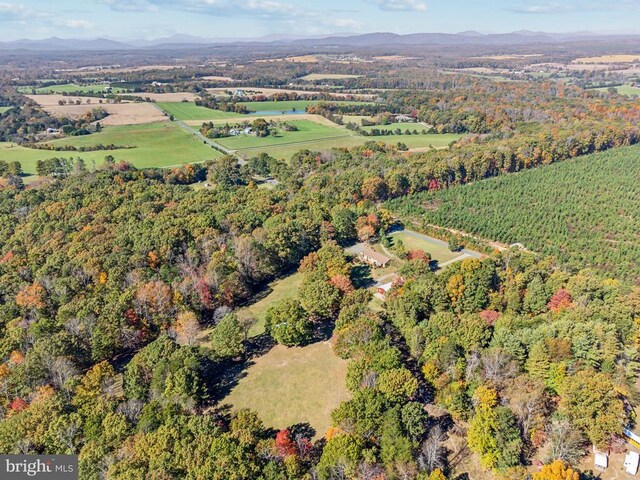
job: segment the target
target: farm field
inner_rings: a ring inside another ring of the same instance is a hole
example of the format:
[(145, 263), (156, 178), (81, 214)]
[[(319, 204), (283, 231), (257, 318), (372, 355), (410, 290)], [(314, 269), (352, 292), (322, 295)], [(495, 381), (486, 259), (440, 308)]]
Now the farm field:
[(107, 155), (111, 155), (118, 161), (127, 161), (140, 168), (172, 166), (198, 162), (217, 157), (220, 153), (206, 146), (176, 125), (168, 122), (132, 126), (119, 126), (105, 127), (101, 132), (84, 136), (66, 138), (45, 143), (57, 145), (92, 146), (97, 144), (133, 145), (137, 148), (106, 151), (80, 152), (52, 151), (31, 149), (8, 143), (0, 143), (0, 160), (11, 161), (20, 161), (25, 173), (35, 175), (37, 160), (55, 157), (82, 157), (90, 168), (92, 162), (99, 166)]
[(347, 79), (360, 78), (361, 75), (337, 74), (331, 74), (313, 73), (299, 78), (302, 80), (306, 80), (311, 81), (328, 79), (326, 80), (334, 79), (338, 80), (343, 79)]
[[(304, 111), (308, 105), (314, 105), (322, 102), (317, 100), (313, 101), (305, 100), (300, 101), (277, 101), (255, 102), (240, 102), (241, 105), (245, 105), (250, 111), (261, 112), (272, 112), (289, 111), (294, 109), (298, 111)], [(357, 105), (371, 102), (340, 101), (338, 102), (334, 102), (342, 105)]]
[(14, 107), (0, 107), (0, 114), (2, 114), (9, 110), (13, 108)]
[[(631, 96), (635, 95), (640, 96), (640, 87), (636, 87), (629, 85), (623, 85), (621, 86), (615, 87), (616, 91), (620, 94), (623, 95)], [(610, 87), (604, 87), (596, 89), (599, 91), (608, 91)]]
[(302, 347), (289, 348), (279, 345), (271, 349), (267, 354), (255, 359), (237, 385), (221, 403), (231, 405), (233, 412), (246, 407), (256, 412), (267, 427), (281, 429), (300, 423), (308, 423), (315, 430), (316, 438), (323, 436), (331, 425), (331, 411), (350, 396), (345, 384), (347, 361), (338, 358), (333, 352), (330, 342), (326, 341)]
[(124, 90), (117, 87), (113, 87), (108, 84), (104, 83), (102, 84), (79, 85), (75, 84), (54, 85), (43, 87), (19, 87), (18, 91), (22, 93), (31, 93), (35, 90), (36, 94), (57, 93), (69, 93), (74, 92), (87, 93), (91, 92), (96, 93), (101, 93), (109, 90), (113, 93), (123, 92)]
[(640, 62), (640, 54), (614, 54), (612, 55), (606, 55), (591, 57), (584, 57), (575, 59), (574, 63), (596, 64), (615, 63), (635, 63)]
[(335, 138), (280, 145), (270, 147), (247, 149), (240, 150), (238, 153), (247, 158), (254, 156), (262, 152), (264, 152), (275, 158), (287, 161), (295, 154), (301, 150), (306, 149), (313, 151), (328, 151), (334, 148), (348, 148), (361, 145), (366, 142), (366, 137), (354, 136), (344, 136)]
[(636, 279), (640, 279), (640, 240), (637, 234), (640, 229), (640, 205), (637, 201), (640, 191), (640, 163), (636, 160), (640, 154), (640, 146), (621, 148), (515, 174), (507, 175), (433, 193), (424, 193), (389, 202), (387, 206), (395, 213), (408, 218), (457, 229), (489, 239), (509, 244), (519, 242), (531, 250), (554, 256), (561, 262), (577, 268), (592, 267), (613, 275)]
[(155, 104), (163, 110), (176, 119), (181, 121), (188, 120), (197, 120), (202, 121), (220, 119), (237, 119), (242, 118), (243, 115), (230, 112), (224, 112), (219, 110), (215, 110), (200, 106), (195, 105), (195, 103), (187, 102), (159, 102)]
[(394, 131), (399, 128), (404, 132), (408, 129), (411, 131), (416, 130), (420, 132), (427, 129), (425, 126), (418, 123), (408, 122), (397, 122), (399, 123), (394, 123), (383, 125), (363, 126), (362, 129), (366, 131), (378, 130), (383, 131)]
[(239, 318), (254, 318), (256, 322), (249, 332), (249, 336), (256, 336), (264, 333), (266, 312), (269, 307), (287, 298), (291, 298), (295, 296), (302, 281), (302, 274), (296, 273), (275, 281), (268, 285), (269, 293), (258, 301), (238, 311)]
[[(243, 135), (236, 137), (231, 137), (218, 139), (219, 143), (228, 148), (237, 150), (256, 149), (262, 149), (266, 147), (291, 144), (305, 144), (312, 141), (333, 138), (350, 137), (349, 133), (346, 129), (335, 128), (308, 120), (287, 122), (291, 125), (295, 125), (299, 131), (286, 132), (279, 128), (278, 136), (257, 137), (253, 135)], [(298, 149), (305, 148), (304, 146), (300, 146)]]
[(442, 263), (449, 261), (461, 256), (462, 254), (458, 252), (451, 252), (445, 243), (435, 240), (436, 239), (431, 240), (427, 237), (422, 235), (416, 235), (412, 232), (404, 231), (398, 231), (400, 232), (395, 232), (390, 235), (393, 241), (397, 240), (401, 240), (407, 250), (421, 250), (429, 253), (432, 259)]

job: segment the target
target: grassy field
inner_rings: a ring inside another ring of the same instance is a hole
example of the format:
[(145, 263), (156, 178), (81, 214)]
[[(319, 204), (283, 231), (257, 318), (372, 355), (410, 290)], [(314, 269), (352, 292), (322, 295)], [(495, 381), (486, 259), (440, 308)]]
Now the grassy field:
[(219, 139), (218, 142), (228, 148), (238, 150), (256, 149), (261, 151), (266, 147), (278, 146), (292, 144), (300, 144), (299, 149), (305, 148), (306, 143), (321, 140), (332, 138), (350, 137), (350, 133), (346, 129), (335, 128), (308, 120), (303, 120), (297, 121), (293, 120), (286, 123), (297, 126), (298, 131), (286, 132), (280, 129), (277, 136), (257, 137), (253, 135), (244, 135)]
[(13, 108), (13, 107), (8, 106), (10, 107), (0, 107), (0, 114), (2, 114), (9, 110)]
[(192, 120), (196, 120), (201, 121), (223, 119), (237, 119), (242, 118), (243, 115), (230, 112), (225, 112), (195, 105), (193, 102), (157, 102), (156, 105), (179, 121)]
[(339, 138), (311, 141), (300, 143), (295, 143), (255, 149), (247, 149), (239, 151), (240, 154), (248, 158), (256, 155), (261, 152), (265, 152), (275, 158), (281, 159), (286, 161), (290, 160), (292, 156), (301, 150), (306, 149), (313, 151), (328, 151), (334, 148), (348, 148), (361, 145), (367, 140), (363, 137), (349, 136)]
[(76, 85), (78, 84), (66, 84), (62, 85), (54, 85), (43, 87), (19, 87), (18, 90), (21, 93), (32, 93), (35, 88), (36, 94), (59, 93), (69, 93), (73, 92), (86, 93), (92, 92), (97, 93), (102, 93), (110, 89), (112, 93), (119, 93), (125, 90), (117, 87), (112, 87), (108, 84)]
[(155, 167), (164, 167), (198, 162), (217, 157), (220, 153), (203, 144), (176, 125), (169, 122), (151, 124), (105, 127), (101, 132), (84, 136), (66, 138), (49, 142), (55, 145), (91, 146), (99, 144), (112, 144), (124, 146), (135, 146), (136, 148), (107, 151), (77, 152), (51, 151), (30, 149), (9, 143), (0, 143), (0, 160), (11, 161), (16, 160), (21, 162), (24, 173), (35, 174), (37, 160), (55, 157), (82, 157), (90, 168), (94, 161), (97, 166), (102, 163), (106, 155), (111, 155), (118, 161), (122, 160), (127, 161), (140, 168)]
[(347, 362), (334, 355), (330, 342), (320, 342), (300, 348), (275, 347), (268, 353), (254, 360), (253, 365), (248, 368), (238, 384), (221, 403), (231, 405), (233, 411), (248, 408), (258, 413), (266, 426), (279, 429), (302, 423), (308, 423), (316, 432), (316, 437), (322, 437), (331, 425), (330, 414), (340, 403), (349, 398), (345, 383)]
[(603, 64), (610, 63), (634, 63), (640, 61), (640, 54), (614, 54), (612, 55), (605, 55), (594, 57), (584, 57), (575, 59), (573, 63)]
[(394, 131), (399, 128), (403, 132), (407, 130), (407, 129), (411, 131), (416, 130), (419, 132), (421, 132), (428, 129), (426, 127), (418, 123), (408, 122), (401, 122), (397, 123), (393, 123), (386, 125), (363, 126), (362, 129), (366, 131), (371, 131), (375, 129), (382, 131)]
[[(629, 85), (622, 85), (615, 88), (618, 93), (622, 95), (633, 96), (633, 95), (640, 96), (640, 87), (636, 87)], [(601, 88), (597, 88), (596, 90), (601, 91), (608, 91), (610, 87), (605, 87)]]
[(429, 253), (432, 259), (438, 261), (439, 263), (443, 263), (458, 257), (462, 254), (460, 253), (450, 251), (447, 246), (437, 241), (431, 241), (421, 236), (414, 236), (405, 231), (391, 233), (392, 240), (400, 239), (407, 250), (421, 250)]
[(284, 299), (294, 297), (297, 292), (302, 280), (302, 274), (295, 273), (282, 279), (276, 280), (268, 285), (269, 292), (266, 296), (253, 304), (238, 311), (239, 318), (254, 318), (256, 323), (249, 332), (249, 336), (255, 336), (264, 333), (265, 319), (266, 312), (269, 307)]
[[(261, 112), (268, 112), (272, 111), (277, 112), (293, 110), (294, 109), (298, 111), (304, 111), (308, 105), (314, 105), (321, 102), (319, 101), (276, 101), (254, 102), (241, 102), (240, 104), (246, 106), (250, 111)], [(345, 105), (354, 105), (370, 103), (372, 102), (339, 101), (341, 102), (333, 102)]]
[(423, 193), (388, 202), (387, 207), (400, 216), (428, 223), (461, 230), (487, 239), (509, 244), (519, 242), (531, 250), (555, 257), (562, 263), (578, 268), (592, 267), (612, 275), (640, 281), (640, 204), (637, 200), (640, 196), (640, 146), (616, 149), (518, 173), (506, 175), (433, 193)]
[(312, 81), (316, 80), (333, 79), (339, 80), (344, 79), (349, 79), (358, 78), (362, 76), (360, 75), (338, 74), (333, 74), (313, 73), (299, 78), (302, 80), (307, 80)]

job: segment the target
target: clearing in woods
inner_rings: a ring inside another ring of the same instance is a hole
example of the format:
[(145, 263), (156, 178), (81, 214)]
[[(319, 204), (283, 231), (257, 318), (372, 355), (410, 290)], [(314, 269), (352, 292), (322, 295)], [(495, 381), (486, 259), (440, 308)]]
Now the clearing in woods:
[(331, 425), (331, 412), (350, 396), (345, 384), (347, 361), (341, 359), (334, 354), (329, 340), (302, 347), (294, 347), (290, 348), (280, 345), (274, 347), (266, 354), (253, 360), (236, 386), (220, 403), (230, 405), (233, 411), (247, 408), (256, 411), (267, 427), (280, 429), (307, 422), (315, 431), (315, 439), (323, 436)]
[(398, 240), (402, 241), (407, 251), (416, 250), (421, 250), (429, 253), (432, 259), (442, 263), (452, 260), (463, 255), (459, 252), (452, 252), (448, 249), (447, 245), (440, 242), (435, 239), (431, 240), (428, 237), (403, 230), (404, 231), (395, 232), (390, 235), (393, 241)]
[(302, 281), (302, 274), (296, 273), (269, 283), (266, 295), (258, 301), (238, 311), (239, 318), (253, 318), (257, 321), (250, 330), (248, 335), (251, 337), (264, 333), (265, 329), (265, 318), (267, 309), (271, 306), (287, 298), (291, 298), (295, 296)]

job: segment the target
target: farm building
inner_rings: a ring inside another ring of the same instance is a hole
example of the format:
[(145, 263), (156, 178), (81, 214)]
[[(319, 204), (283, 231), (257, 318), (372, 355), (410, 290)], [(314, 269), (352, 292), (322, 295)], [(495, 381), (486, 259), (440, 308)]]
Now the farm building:
[(400, 114), (395, 117), (395, 121), (398, 123), (405, 123), (414, 122), (414, 118), (408, 115), (402, 114)]
[(625, 457), (624, 466), (627, 473), (631, 475), (636, 475), (638, 471), (640, 463), (640, 454), (633, 451), (629, 451)]
[(379, 293), (382, 297), (386, 299), (386, 296), (393, 286), (393, 282), (389, 282), (389, 283), (384, 284), (377, 287), (377, 293)]

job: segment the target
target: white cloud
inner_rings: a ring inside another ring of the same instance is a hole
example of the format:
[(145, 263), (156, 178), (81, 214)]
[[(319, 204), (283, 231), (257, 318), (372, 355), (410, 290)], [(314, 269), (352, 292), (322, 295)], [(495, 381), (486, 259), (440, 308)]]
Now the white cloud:
[(63, 26), (74, 29), (92, 29), (95, 25), (91, 22), (85, 20), (75, 19), (67, 19), (62, 22)]
[(507, 9), (513, 12), (527, 14), (555, 14), (568, 13), (587, 12), (604, 11), (632, 9), (638, 9), (638, 3), (634, 0), (601, 0), (597, 1), (591, 0), (586, 1), (582, 0), (573, 0), (575, 1), (538, 3), (533, 5), (529, 2), (521, 2), (521, 5)]
[(427, 11), (427, 5), (425, 2), (418, 0), (372, 0), (372, 3), (376, 5), (383, 10), (392, 11)]

